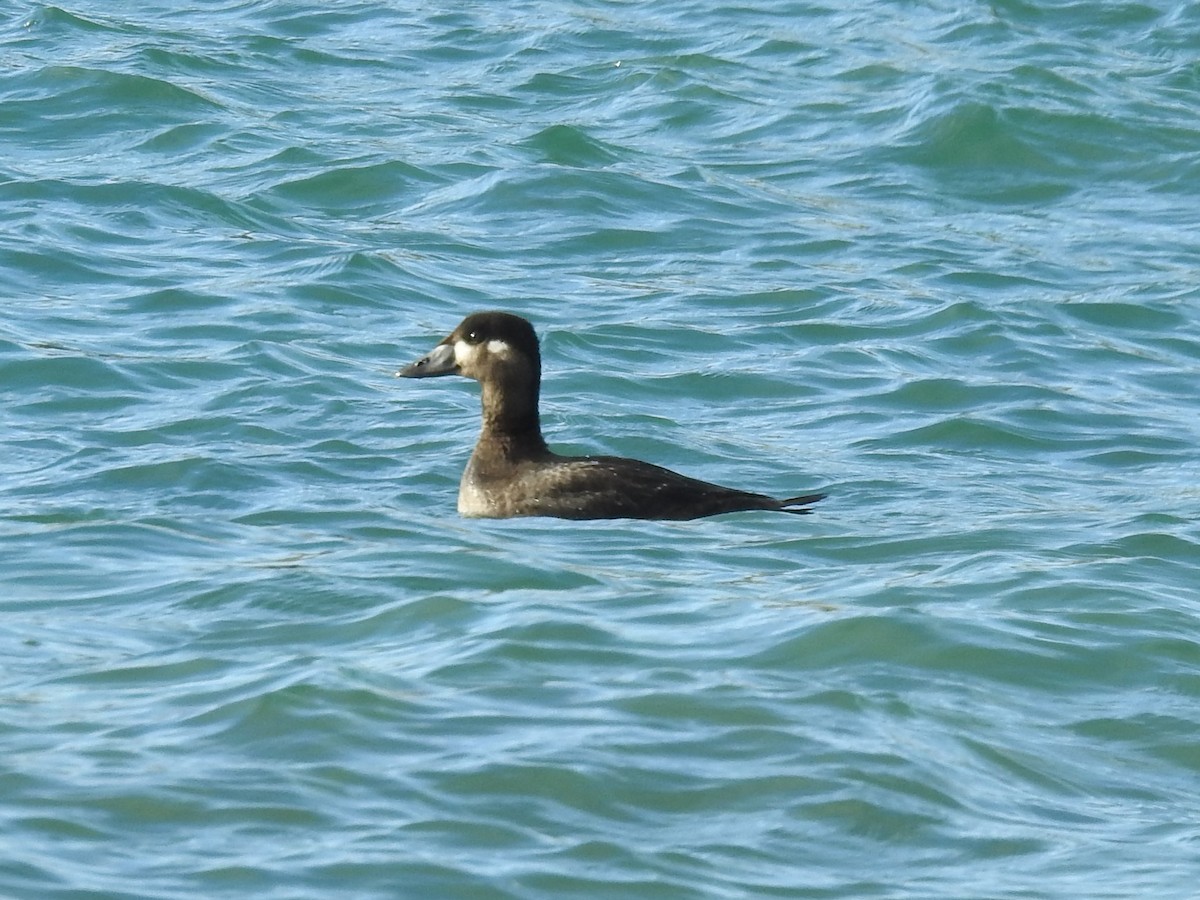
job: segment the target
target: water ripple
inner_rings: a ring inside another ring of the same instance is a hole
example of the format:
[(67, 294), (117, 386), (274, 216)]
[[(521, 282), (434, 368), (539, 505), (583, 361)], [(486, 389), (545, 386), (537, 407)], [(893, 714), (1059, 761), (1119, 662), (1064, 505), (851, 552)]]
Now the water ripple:
[[(0, 333), (3, 588), (0, 810), (8, 851), (0, 892), (17, 896), (395, 896), (397, 887), (426, 896), (933, 896), (1191, 896), (1180, 850), (1195, 843), (1197, 647), (1197, 347), (1194, 8), (1143, 3), (776, 5), (487, 4), (441, 11), (302, 3), (73, 9), (34, 4), (1, 17), (3, 272), (8, 302)], [(831, 494), (812, 517), (732, 516), (690, 523), (459, 520), (453, 513), (457, 481), (478, 426), (478, 388), (462, 381), (397, 382), (391, 372), (441, 338), (470, 308), (527, 313), (544, 339), (543, 425), (558, 449), (636, 455), (703, 477), (785, 495), (823, 487)]]

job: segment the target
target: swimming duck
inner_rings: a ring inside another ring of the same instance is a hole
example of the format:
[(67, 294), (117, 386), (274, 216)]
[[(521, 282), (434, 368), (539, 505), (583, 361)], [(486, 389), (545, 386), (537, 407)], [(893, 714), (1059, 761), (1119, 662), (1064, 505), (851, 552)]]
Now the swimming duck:
[(505, 312), (491, 311), (471, 314), (427, 355), (397, 372), (397, 377), (422, 378), (456, 374), (477, 380), (482, 386), (482, 429), (460, 484), (458, 512), (467, 517), (549, 516), (570, 519), (632, 519), (687, 520), (735, 511), (770, 510), (799, 514), (810, 513), (809, 506), (826, 496), (820, 493), (781, 499), (704, 482), (640, 460), (609, 456), (562, 456), (548, 449), (538, 422), (541, 367), (539, 342), (533, 327), (525, 318)]

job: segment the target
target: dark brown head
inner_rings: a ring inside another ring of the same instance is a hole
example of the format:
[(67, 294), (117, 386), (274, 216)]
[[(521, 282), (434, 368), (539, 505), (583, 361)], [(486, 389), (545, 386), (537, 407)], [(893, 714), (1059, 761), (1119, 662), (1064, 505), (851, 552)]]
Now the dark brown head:
[(455, 374), (478, 380), (483, 387), (483, 411), (485, 426), (507, 431), (534, 429), (539, 435), (537, 410), (541, 371), (539, 343), (532, 325), (522, 317), (499, 311), (472, 313), (429, 354), (396, 373), (399, 377), (422, 378)]
[(397, 374), (402, 377), (419, 378), (456, 374), (482, 381), (503, 377), (507, 370), (521, 368), (526, 377), (531, 374), (535, 383), (540, 381), (540, 353), (538, 339), (532, 326), (525, 318), (499, 311), (472, 313), (427, 356), (400, 370)]

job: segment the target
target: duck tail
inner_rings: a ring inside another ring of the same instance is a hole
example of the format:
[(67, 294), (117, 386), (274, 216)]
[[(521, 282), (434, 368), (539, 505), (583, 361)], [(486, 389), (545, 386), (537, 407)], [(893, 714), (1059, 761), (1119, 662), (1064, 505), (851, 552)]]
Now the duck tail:
[(778, 508), (781, 511), (796, 514), (808, 514), (812, 512), (811, 505), (825, 498), (827, 495), (823, 493), (815, 493), (786, 499), (781, 501)]

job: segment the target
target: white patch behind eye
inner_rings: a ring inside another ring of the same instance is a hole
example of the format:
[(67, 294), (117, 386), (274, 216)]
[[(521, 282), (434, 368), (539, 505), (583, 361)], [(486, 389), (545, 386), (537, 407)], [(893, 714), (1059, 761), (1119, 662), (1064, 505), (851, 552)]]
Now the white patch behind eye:
[(454, 349), (455, 361), (460, 367), (467, 366), (479, 352), (481, 346), (485, 347), (488, 353), (502, 360), (510, 359), (513, 354), (512, 346), (501, 339), (491, 339), (485, 345), (475, 345), (461, 339), (454, 342)]

